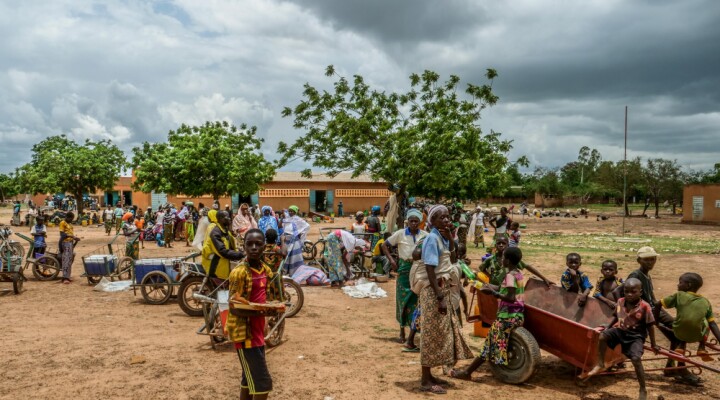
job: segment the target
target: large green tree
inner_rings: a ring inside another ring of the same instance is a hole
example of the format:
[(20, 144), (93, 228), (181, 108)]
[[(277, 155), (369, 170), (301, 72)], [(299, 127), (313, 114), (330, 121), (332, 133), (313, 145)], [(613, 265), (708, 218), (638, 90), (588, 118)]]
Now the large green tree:
[(263, 140), (257, 137), (257, 128), (242, 124), (239, 128), (226, 122), (207, 122), (201, 126), (190, 126), (183, 124), (177, 130), (168, 132), (168, 139), (166, 143), (146, 143), (133, 149), (132, 167), (136, 177), (135, 188), (144, 192), (158, 191), (174, 195), (182, 194), (192, 197), (211, 195), (216, 200), (221, 196), (236, 194), (247, 196), (260, 190), (260, 185), (271, 180), (275, 171), (273, 164), (267, 161), (260, 150)]
[(593, 196), (605, 194), (605, 187), (596, 181), (597, 170), (602, 161), (602, 155), (595, 149), (591, 149), (584, 145), (579, 151), (578, 157), (577, 161), (566, 164), (560, 171), (562, 182), (566, 188), (566, 192), (578, 197), (583, 205)]
[(109, 140), (93, 141), (87, 140), (81, 145), (63, 135), (50, 137), (34, 145), (32, 149), (32, 161), (19, 168), (17, 174), (19, 190), (26, 193), (53, 193), (60, 192), (72, 194), (77, 200), (79, 215), (83, 212), (83, 193), (93, 194), (98, 190), (112, 190), (121, 173), (127, 164), (124, 153)]
[(682, 188), (684, 184), (684, 177), (682, 172), (676, 161), (659, 158), (651, 158), (646, 161), (642, 174), (648, 194), (652, 197), (655, 208), (655, 217), (659, 217), (659, 206), (662, 199), (673, 201), (675, 204), (677, 201), (678, 193), (682, 193)]
[(0, 201), (4, 201), (8, 198), (12, 197), (18, 194), (17, 187), (17, 182), (15, 178), (12, 174), (0, 174)]
[[(332, 176), (344, 171), (352, 172), (353, 176), (368, 174), (375, 180), (382, 180), (398, 186), (401, 194), (407, 191), (415, 195), (438, 198), (478, 199), (506, 185), (507, 152), (511, 149), (511, 141), (503, 140), (498, 132), (482, 133), (479, 123), (482, 109), (496, 103), (499, 99), (492, 91), (491, 84), (497, 73), (489, 68), (486, 73), (487, 83), (482, 85), (468, 84), (463, 95), (459, 77), (453, 75), (443, 82), (437, 73), (430, 71), (410, 75), (410, 88), (404, 92), (390, 92), (373, 88), (358, 74), (351, 81), (337, 74), (331, 65), (325, 72), (328, 77), (336, 76), (332, 91), (320, 90), (308, 84), (304, 84), (303, 99), (294, 108), (284, 108), (283, 117), (294, 117), (293, 126), (305, 133), (292, 144), (281, 143), (279, 149), (281, 156), (278, 164), (282, 166), (298, 159), (308, 162)], [(309, 176), (311, 170), (305, 169), (302, 175)]]

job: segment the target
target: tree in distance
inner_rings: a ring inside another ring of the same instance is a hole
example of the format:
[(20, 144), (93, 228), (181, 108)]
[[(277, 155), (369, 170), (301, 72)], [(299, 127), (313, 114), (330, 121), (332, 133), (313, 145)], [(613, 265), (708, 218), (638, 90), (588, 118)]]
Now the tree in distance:
[(49, 137), (33, 146), (32, 151), (32, 161), (24, 165), (17, 170), (18, 189), (22, 192), (35, 194), (40, 193), (71, 193), (77, 201), (78, 211), (78, 218), (83, 212), (83, 193), (93, 194), (100, 190), (111, 191), (121, 173), (127, 164), (125, 154), (109, 140), (94, 141), (86, 140), (84, 144), (79, 144), (63, 135)]
[(131, 164), (136, 177), (134, 188), (146, 193), (153, 191), (176, 195), (185, 195), (191, 197), (210, 195), (217, 201), (220, 197), (235, 194), (246, 196), (257, 192), (262, 184), (271, 180), (275, 171), (274, 165), (266, 160), (260, 150), (263, 140), (257, 137), (257, 128), (242, 124), (239, 128), (225, 121), (207, 122), (201, 126), (190, 126), (183, 124), (177, 130), (168, 132), (168, 139), (166, 143), (143, 143), (141, 147), (134, 148)]

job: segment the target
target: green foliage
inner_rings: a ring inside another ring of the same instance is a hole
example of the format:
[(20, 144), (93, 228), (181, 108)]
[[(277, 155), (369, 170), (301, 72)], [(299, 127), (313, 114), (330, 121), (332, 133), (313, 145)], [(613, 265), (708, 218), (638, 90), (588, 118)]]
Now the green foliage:
[[(17, 176), (19, 190), (26, 193), (45, 193), (68, 192), (72, 194), (78, 199), (82, 199), (83, 193), (94, 193), (98, 190), (112, 190), (116, 181), (127, 164), (124, 153), (108, 139), (96, 142), (87, 139), (83, 145), (69, 139), (64, 135), (49, 137), (33, 146), (32, 150), (33, 154), (31, 162), (18, 169)], [(79, 213), (82, 213), (82, 201), (78, 201)]]
[(720, 184), (720, 163), (715, 163), (713, 169), (705, 171), (690, 171), (688, 174), (688, 183), (701, 184)]
[(132, 166), (136, 176), (135, 188), (144, 192), (158, 191), (174, 195), (181, 194), (194, 197), (210, 194), (214, 199), (234, 194), (246, 196), (257, 192), (262, 184), (272, 179), (275, 171), (274, 166), (265, 159), (260, 150), (263, 140), (257, 137), (257, 129), (243, 124), (238, 128), (225, 122), (207, 122), (201, 126), (188, 126), (183, 124), (175, 131), (169, 131), (167, 143), (143, 143), (142, 147), (133, 148)]
[(535, 169), (533, 174), (527, 177), (525, 186), (528, 192), (534, 193), (535, 192), (539, 193), (544, 196), (552, 195), (555, 196), (561, 196), (565, 194), (566, 189), (562, 184), (559, 173), (557, 169), (548, 169), (540, 167)]
[(0, 200), (3, 201), (18, 194), (17, 182), (15, 178), (12, 174), (0, 174)]
[[(349, 170), (354, 177), (367, 172), (373, 179), (395, 184), (415, 195), (437, 198), (477, 199), (506, 186), (508, 178), (505, 171), (508, 161), (506, 155), (511, 148), (511, 142), (502, 140), (499, 132), (483, 134), (479, 125), (481, 110), (498, 102), (498, 97), (492, 92), (491, 81), (498, 73), (490, 68), (485, 75), (491, 83), (478, 86), (469, 83), (465, 91), (466, 96), (458, 94), (460, 78), (453, 75), (443, 83), (438, 74), (431, 71), (410, 75), (410, 89), (403, 93), (389, 93), (373, 89), (367, 84), (362, 76), (355, 75), (351, 81), (338, 75), (332, 92), (321, 91), (308, 84), (304, 85), (303, 100), (293, 108), (286, 107), (281, 115), (294, 118), (293, 126), (306, 132), (293, 144), (280, 143), (279, 150), (281, 157), (277, 165), (283, 166), (297, 159), (312, 162), (313, 166), (326, 170), (330, 176)], [(330, 65), (326, 71), (326, 76), (336, 76), (335, 69)], [(303, 175), (308, 176), (311, 170), (304, 170)]]
[(681, 170), (676, 161), (658, 158), (652, 158), (647, 160), (645, 167), (643, 168), (642, 175), (648, 194), (652, 196), (655, 206), (655, 216), (659, 217), (659, 204), (662, 199), (667, 199), (675, 202), (682, 198), (682, 190), (685, 179), (684, 175)]

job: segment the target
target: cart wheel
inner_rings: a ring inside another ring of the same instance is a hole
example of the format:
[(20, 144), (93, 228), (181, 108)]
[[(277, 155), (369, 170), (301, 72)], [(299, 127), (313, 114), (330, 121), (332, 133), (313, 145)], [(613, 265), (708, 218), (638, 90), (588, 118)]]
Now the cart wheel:
[(497, 365), (491, 362), (491, 369), (496, 378), (505, 383), (512, 384), (521, 384), (528, 380), (533, 374), (541, 358), (539, 345), (531, 333), (523, 327), (519, 327), (514, 330), (510, 337), (508, 347), (508, 365)]
[(288, 277), (283, 277), (283, 295), (286, 306), (286, 319), (295, 316), (302, 308), (304, 301), (304, 293), (302, 287), (292, 279)]
[(102, 280), (102, 276), (88, 276), (86, 277), (89, 285), (96, 285)]
[(13, 290), (16, 295), (20, 294), (22, 291), (24, 279), (23, 275), (20, 273), (18, 273), (13, 276)]
[(15, 255), (19, 256), (20, 258), (24, 258), (24, 257), (26, 253), (25, 249), (22, 245), (21, 243), (12, 241), (14, 242), (9, 243), (10, 248), (14, 250)]
[(204, 278), (200, 276), (193, 276), (186, 278), (181, 282), (178, 293), (178, 300), (180, 308), (188, 315), (192, 317), (196, 317), (203, 316), (203, 303), (196, 300), (192, 297), (194, 293), (198, 292), (201, 294), (207, 295), (211, 290), (207, 285), (201, 289), (201, 286)]
[(35, 278), (41, 281), (47, 281), (56, 279), (60, 271), (61, 267), (60, 263), (54, 256), (45, 255), (35, 260), (32, 267), (32, 271)]
[(141, 293), (146, 302), (154, 305), (158, 305), (166, 303), (172, 294), (172, 288), (170, 283), (170, 279), (166, 273), (162, 271), (151, 271), (143, 277), (141, 284)]
[(302, 251), (303, 259), (306, 260), (313, 260), (315, 259), (317, 255), (316, 250), (312, 242), (310, 241), (305, 241), (303, 244)]
[(325, 250), (325, 241), (317, 241), (313, 246), (312, 252), (313, 256), (313, 259), (316, 260), (318, 256), (323, 257)]
[(120, 280), (131, 280), (133, 276), (134, 265), (134, 261), (131, 257), (125, 256), (120, 259), (118, 263), (117, 272), (117, 278)]
[[(282, 339), (284, 334), (285, 320), (286, 319), (282, 319), (278, 327), (270, 337), (266, 336), (265, 341), (266, 344), (269, 348), (277, 346), (282, 343)], [(277, 315), (272, 317), (267, 318), (266, 333), (270, 331), (277, 323), (281, 316)]]

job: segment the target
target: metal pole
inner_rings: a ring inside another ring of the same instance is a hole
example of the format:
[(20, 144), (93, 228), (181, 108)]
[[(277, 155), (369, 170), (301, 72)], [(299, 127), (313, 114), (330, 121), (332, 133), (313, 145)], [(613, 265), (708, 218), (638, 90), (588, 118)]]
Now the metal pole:
[(624, 134), (624, 170), (623, 201), (623, 208), (622, 231), (622, 236), (625, 237), (625, 225), (627, 205), (627, 142), (627, 134), (628, 112), (628, 106), (626, 106), (625, 109)]

